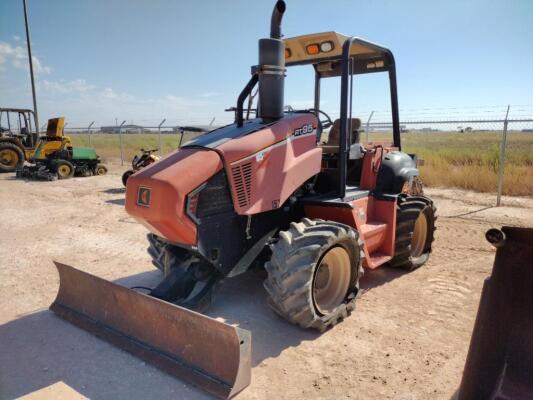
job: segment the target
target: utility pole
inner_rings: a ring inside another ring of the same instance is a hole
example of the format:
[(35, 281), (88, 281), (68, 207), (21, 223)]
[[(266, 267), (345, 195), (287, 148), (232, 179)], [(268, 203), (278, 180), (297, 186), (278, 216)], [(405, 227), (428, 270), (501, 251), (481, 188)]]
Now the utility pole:
[(25, 26), (27, 47), (29, 64), (31, 81), (33, 101), (33, 107), (35, 119), (35, 126), (37, 130), (37, 134), (39, 133), (38, 130), (39, 125), (38, 118), (38, 114), (36, 96), (34, 75), (33, 66), (33, 62), (32, 58), (30, 36), (28, 20), (26, 0), (23, 0), (24, 15), (25, 21)]

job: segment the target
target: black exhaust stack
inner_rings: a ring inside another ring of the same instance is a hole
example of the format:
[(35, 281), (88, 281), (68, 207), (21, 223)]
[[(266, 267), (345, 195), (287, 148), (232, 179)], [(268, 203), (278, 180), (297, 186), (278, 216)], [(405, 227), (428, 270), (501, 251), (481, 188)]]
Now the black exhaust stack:
[(271, 29), (270, 38), (259, 39), (259, 63), (258, 67), (259, 79), (259, 90), (258, 117), (262, 118), (264, 121), (269, 122), (283, 117), (284, 101), (285, 48), (283, 40), (281, 40), (281, 21), (286, 8), (284, 0), (278, 0), (274, 8), (271, 19)]

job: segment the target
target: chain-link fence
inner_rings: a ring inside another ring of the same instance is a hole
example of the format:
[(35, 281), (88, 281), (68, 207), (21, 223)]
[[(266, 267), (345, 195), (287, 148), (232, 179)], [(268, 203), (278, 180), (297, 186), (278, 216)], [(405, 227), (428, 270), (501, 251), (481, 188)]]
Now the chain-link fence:
[[(455, 187), (486, 192), (497, 192), (496, 204), (500, 206), (501, 194), (518, 195), (533, 195), (533, 118), (508, 118), (507, 112), (502, 119), (452, 119), (404, 120), (400, 123), (402, 134), (402, 149), (407, 152), (417, 154), (424, 162), (420, 169), (423, 180), (429, 186)], [(366, 142), (375, 142), (386, 141), (392, 138), (392, 124), (388, 121), (373, 121), (371, 116), (363, 126), (362, 140)]]
[(206, 132), (211, 127), (163, 126), (165, 125), (153, 126), (144, 126), (129, 124), (130, 125), (122, 124), (123, 125), (95, 127), (94, 125), (86, 128), (80, 127), (65, 127), (65, 134), (70, 135), (75, 145), (81, 147), (85, 146), (94, 147), (99, 155), (104, 159), (118, 159), (122, 165), (129, 162), (135, 154), (139, 153), (140, 149), (152, 149), (157, 150), (160, 155), (166, 155), (180, 147), (183, 144), (197, 136)]
[[(425, 162), (420, 168), (423, 181), (429, 186), (454, 187), (485, 192), (498, 192), (497, 203), (500, 204), (500, 195), (533, 195), (533, 118), (524, 115), (526, 110), (533, 117), (533, 106), (515, 111), (500, 107), (482, 115), (476, 110), (469, 119), (460, 110), (444, 113), (428, 109), (419, 113), (419, 117), (411, 111), (401, 112), (402, 150), (415, 154)], [(86, 127), (71, 127), (67, 125), (65, 130), (72, 138), (76, 146), (93, 146), (103, 159), (118, 159), (124, 166), (141, 149), (158, 149), (161, 155), (166, 155), (202, 132), (181, 126), (169, 126), (162, 121), (159, 125), (145, 126), (123, 123), (119, 125), (96, 127), (92, 124)], [(392, 125), (387, 111), (362, 113), (361, 141), (366, 142), (386, 142), (392, 140)], [(213, 125), (201, 127), (206, 130), (215, 129)]]

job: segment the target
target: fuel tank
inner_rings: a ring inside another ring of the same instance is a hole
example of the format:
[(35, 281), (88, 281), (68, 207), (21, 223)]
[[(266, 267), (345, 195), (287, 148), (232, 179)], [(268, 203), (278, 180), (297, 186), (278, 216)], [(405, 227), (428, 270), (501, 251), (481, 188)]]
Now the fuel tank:
[[(320, 171), (322, 151), (317, 145), (317, 118), (311, 113), (292, 113), (275, 122), (266, 124), (260, 119), (247, 120), (241, 128), (233, 124), (217, 129), (185, 144), (182, 148), (130, 177), (127, 184), (126, 203), (127, 212), (154, 233), (172, 242), (193, 247), (198, 245), (198, 228), (203, 216), (213, 217), (217, 213), (233, 213), (236, 217), (249, 216), (278, 209), (305, 181)], [(209, 222), (207, 217), (203, 223), (203, 230)]]

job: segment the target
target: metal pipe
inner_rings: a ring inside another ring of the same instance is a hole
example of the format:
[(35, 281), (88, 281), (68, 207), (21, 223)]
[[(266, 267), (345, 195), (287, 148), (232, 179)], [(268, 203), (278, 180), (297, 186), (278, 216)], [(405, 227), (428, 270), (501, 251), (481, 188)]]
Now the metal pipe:
[(161, 126), (165, 123), (166, 119), (163, 119), (159, 125), (158, 126), (158, 139), (159, 155), (162, 156), (162, 152), (161, 135)]
[(314, 95), (314, 109), (319, 111), (320, 107), (320, 87), (321, 89), (320, 80), (320, 74), (317, 72), (315, 72), (315, 76)]
[(367, 121), (365, 130), (366, 132), (366, 143), (369, 143), (369, 132), (370, 122), (373, 116), (374, 112), (375, 111), (371, 111), (370, 115)]
[(346, 188), (347, 158), (347, 116), (348, 98), (349, 94), (348, 89), (349, 67), (350, 63), (350, 51), (352, 43), (356, 38), (351, 37), (344, 42), (343, 46), (342, 57), (341, 88), (340, 111), (340, 129), (339, 146), (340, 144), (338, 163), (339, 175), (338, 186), (339, 184), (338, 194), (341, 199), (345, 198)]
[(266, 38), (260, 39), (258, 44), (259, 50), (257, 73), (259, 76), (259, 96), (257, 112), (257, 117), (262, 118), (264, 122), (270, 122), (282, 118), (284, 114), (284, 93), (285, 59), (284, 54), (285, 48), (284, 43), (281, 39), (281, 21), (286, 8), (284, 0), (278, 0), (274, 8), (271, 19), (271, 33), (270, 38)]
[(33, 63), (31, 49), (31, 45), (29, 28), (27, 12), (27, 7), (26, 0), (23, 0), (24, 15), (27, 46), (29, 65), (31, 82), (34, 113), (35, 123), (36, 128), (37, 132), (37, 136), (39, 133), (38, 129), (39, 125), (37, 105), (36, 96), (34, 74), (33, 67)]
[(257, 83), (259, 78), (257, 74), (254, 74), (249, 81), (245, 87), (241, 92), (238, 98), (237, 103), (236, 119), (237, 127), (243, 127), (243, 104), (245, 100), (251, 92), (253, 88)]
[(500, 147), (499, 167), (497, 189), (497, 201), (496, 206), (500, 207), (503, 187), (503, 180), (504, 170), (505, 156), (507, 136), (508, 124), (508, 118), (510, 109), (510, 105), (508, 105), (506, 116), (504, 122), (502, 140)]
[(351, 144), (353, 130), (352, 125), (352, 119), (353, 97), (353, 70), (354, 58), (350, 58), (349, 66), (350, 72), (350, 84), (349, 101), (348, 106), (349, 104), (349, 122), (348, 126), (349, 128), (347, 138), (348, 143), (347, 145), (348, 153), (350, 148)]
[(185, 131), (184, 130), (180, 128), (180, 139), (178, 145), (178, 149), (181, 148), (182, 143)]
[(126, 120), (124, 120), (119, 127), (119, 135), (120, 149), (121, 159), (121, 163), (122, 167), (124, 165), (123, 146), (122, 131), (122, 127), (126, 122)]
[(89, 141), (89, 146), (92, 146), (92, 139), (90, 130), (94, 123), (94, 121), (92, 121), (88, 127), (87, 129), (88, 133)]
[(391, 103), (391, 107), (393, 130), (393, 138), (394, 146), (401, 150), (401, 139), (400, 132), (399, 111), (398, 102), (397, 85), (395, 63), (394, 58), (391, 52), (387, 52), (390, 59), (389, 74), (390, 91)]
[(286, 8), (286, 3), (282, 0), (278, 0), (274, 8), (272, 13), (271, 22), (270, 37), (274, 39), (281, 39), (282, 34), (281, 33), (281, 24), (282, 18)]

